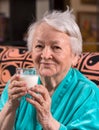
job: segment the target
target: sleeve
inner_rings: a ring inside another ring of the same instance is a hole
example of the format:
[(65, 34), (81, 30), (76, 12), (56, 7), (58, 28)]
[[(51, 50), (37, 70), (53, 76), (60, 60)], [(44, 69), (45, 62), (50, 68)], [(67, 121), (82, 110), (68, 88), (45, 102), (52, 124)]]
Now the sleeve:
[[(76, 111), (74, 111), (72, 116), (71, 119), (70, 118), (67, 123), (67, 120), (62, 122), (60, 125), (60, 129), (58, 130), (99, 130), (99, 89), (95, 87), (94, 90), (92, 87), (90, 90), (90, 88), (86, 86), (87, 87), (83, 90), (84, 92), (85, 93), (81, 94), (81, 98), (82, 97), (80, 101), (79, 99), (78, 106), (79, 106), (77, 110), (76, 108)], [(82, 103), (80, 102), (83, 101)], [(85, 101), (84, 99), (85, 97)], [(70, 109), (69, 111), (71, 111)], [(71, 106), (72, 108), (72, 105)], [(66, 120), (66, 117), (65, 118)]]
[(1, 95), (0, 100), (0, 111), (1, 111), (8, 99), (8, 87), (10, 82), (9, 80), (5, 87)]
[(86, 113), (80, 117), (78, 117), (80, 118), (73, 121), (66, 126), (62, 124), (60, 125), (60, 129), (58, 130), (75, 130), (73, 129), (77, 130), (75, 129), (80, 130), (99, 130), (99, 108), (95, 109), (90, 110)]

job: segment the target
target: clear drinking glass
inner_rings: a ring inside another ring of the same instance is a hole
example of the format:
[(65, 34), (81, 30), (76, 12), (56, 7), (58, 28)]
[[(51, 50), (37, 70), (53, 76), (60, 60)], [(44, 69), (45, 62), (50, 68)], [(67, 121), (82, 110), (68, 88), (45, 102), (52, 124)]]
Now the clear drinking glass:
[(20, 80), (25, 81), (27, 85), (28, 88), (34, 87), (37, 83), (38, 85), (38, 77), (39, 77), (37, 72), (35, 68), (16, 68), (16, 74), (20, 75)]

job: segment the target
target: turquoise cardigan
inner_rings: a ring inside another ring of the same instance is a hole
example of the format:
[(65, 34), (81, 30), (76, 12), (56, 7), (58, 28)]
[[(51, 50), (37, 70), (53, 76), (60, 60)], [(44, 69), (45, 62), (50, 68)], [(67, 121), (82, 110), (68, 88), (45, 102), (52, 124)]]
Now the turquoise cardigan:
[[(58, 86), (54, 93), (53, 92), (52, 99), (51, 110), (50, 110), (53, 116), (56, 120), (60, 122), (60, 129), (58, 130), (99, 130), (99, 90), (97, 86), (92, 82), (90, 81), (79, 72), (78, 70), (74, 69), (71, 68), (68, 73), (61, 82)], [(21, 100), (20, 105), (17, 110), (16, 113), (15, 122), (13, 130), (42, 130), (42, 126), (40, 124), (37, 119), (35, 106), (34, 107), (26, 101), (26, 97), (24, 95)], [(1, 111), (5, 104), (8, 99), (8, 83), (5, 88), (2, 94), (0, 101), (0, 109)]]

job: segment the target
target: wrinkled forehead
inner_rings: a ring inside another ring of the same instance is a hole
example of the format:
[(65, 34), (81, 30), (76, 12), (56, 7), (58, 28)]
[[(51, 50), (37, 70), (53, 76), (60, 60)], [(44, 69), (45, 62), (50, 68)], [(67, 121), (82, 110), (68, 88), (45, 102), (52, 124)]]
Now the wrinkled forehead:
[(43, 22), (38, 25), (37, 26), (35, 29), (34, 35), (34, 39), (35, 37), (44, 36), (45, 36), (45, 38), (51, 37), (52, 38), (60, 38), (58, 37), (62, 38), (60, 37), (65, 38), (63, 37), (68, 38), (69, 38), (69, 35), (66, 33), (59, 30), (58, 30), (45, 22)]
[[(55, 28), (45, 22), (41, 22), (43, 23), (38, 24), (35, 29), (35, 32), (40, 32), (40, 31), (48, 33), (47, 32), (50, 30), (56, 30)], [(57, 30), (57, 31), (58, 31), (59, 30)]]

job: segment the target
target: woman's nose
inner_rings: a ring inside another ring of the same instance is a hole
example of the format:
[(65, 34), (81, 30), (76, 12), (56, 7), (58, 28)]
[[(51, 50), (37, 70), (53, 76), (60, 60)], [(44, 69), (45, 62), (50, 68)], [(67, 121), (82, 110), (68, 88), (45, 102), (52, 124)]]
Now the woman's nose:
[(42, 53), (41, 57), (47, 59), (52, 58), (52, 51), (50, 47), (45, 47), (42, 52)]

